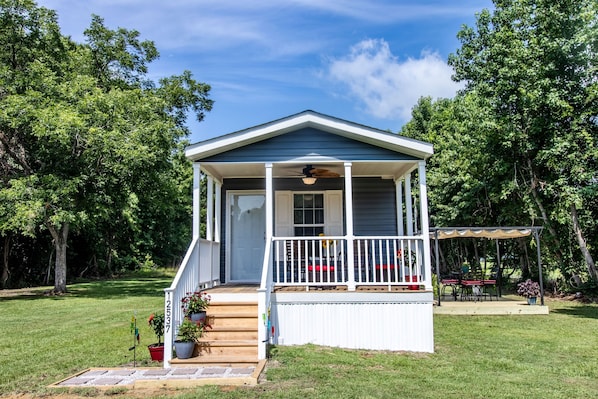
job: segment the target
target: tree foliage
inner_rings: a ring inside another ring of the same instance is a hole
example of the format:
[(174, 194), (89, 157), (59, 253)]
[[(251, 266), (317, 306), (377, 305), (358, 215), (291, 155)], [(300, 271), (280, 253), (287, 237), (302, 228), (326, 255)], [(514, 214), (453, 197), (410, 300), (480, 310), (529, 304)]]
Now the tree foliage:
[(54, 12), (37, 6), (32, 1), (0, 0), (0, 46), (9, 50), (0, 54), (0, 165), (2, 172), (0, 191), (0, 233), (4, 236), (21, 235), (39, 236), (45, 229), (51, 234), (55, 248), (55, 290), (61, 292), (66, 290), (67, 247), (71, 242), (71, 258), (77, 262), (79, 271), (91, 268), (95, 273), (103, 274), (130, 267), (147, 260), (163, 262), (182, 250), (189, 209), (181, 200), (181, 191), (190, 190), (190, 167), (181, 155), (181, 144), (189, 132), (185, 124), (187, 112), (194, 112), (199, 121), (213, 105), (208, 96), (210, 87), (194, 80), (190, 72), (165, 78), (156, 84), (147, 78), (148, 64), (160, 56), (152, 41), (141, 41), (137, 31), (120, 28), (110, 31), (99, 16), (92, 16), (91, 26), (85, 32), (87, 43), (76, 43), (61, 35)]
[[(468, 215), (488, 215), (488, 219), (472, 218), (473, 222), (493, 222), (499, 225), (514, 224), (541, 224), (545, 226), (545, 248), (552, 256), (552, 261), (566, 272), (579, 271), (576, 265), (584, 263), (590, 276), (597, 277), (592, 254), (598, 246), (597, 222), (598, 164), (598, 67), (598, 3), (591, 0), (569, 0), (556, 2), (545, 0), (495, 0), (495, 10), (484, 10), (477, 15), (475, 27), (464, 26), (458, 35), (462, 45), (448, 60), (454, 68), (456, 81), (466, 81), (467, 87), (456, 99), (420, 102), (414, 111), (414, 120), (403, 130), (407, 134), (413, 130), (426, 133), (438, 150), (434, 166), (440, 169), (431, 172), (439, 190), (446, 192), (432, 194), (443, 221), (459, 222)], [(416, 120), (427, 114), (425, 124)]]

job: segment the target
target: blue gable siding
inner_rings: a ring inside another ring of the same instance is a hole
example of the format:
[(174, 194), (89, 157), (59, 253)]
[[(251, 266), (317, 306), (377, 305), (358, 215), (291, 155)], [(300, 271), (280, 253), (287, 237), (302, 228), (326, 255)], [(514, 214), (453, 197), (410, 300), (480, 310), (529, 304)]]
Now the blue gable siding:
[(395, 185), (393, 181), (389, 179), (369, 178), (353, 178), (353, 193), (354, 231), (356, 235), (397, 235), (397, 216), (395, 206)]
[(372, 145), (313, 128), (305, 128), (288, 133), (202, 159), (206, 162), (278, 162), (291, 160), (309, 155), (348, 161), (363, 161), (370, 160), (374, 161), (393, 160), (415, 160), (416, 158)]

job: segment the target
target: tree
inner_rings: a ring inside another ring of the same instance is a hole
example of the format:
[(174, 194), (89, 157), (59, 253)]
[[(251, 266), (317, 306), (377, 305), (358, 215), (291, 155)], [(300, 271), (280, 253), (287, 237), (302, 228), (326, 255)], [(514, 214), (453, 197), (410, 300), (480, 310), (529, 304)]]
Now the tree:
[(498, 206), (500, 198), (496, 193), (497, 170), (491, 167), (490, 159), (485, 150), (488, 130), (493, 129), (492, 122), (484, 108), (480, 106), (478, 97), (473, 92), (466, 95), (459, 95), (452, 99), (439, 99), (433, 102), (429, 97), (420, 99), (412, 112), (412, 120), (403, 127), (400, 134), (433, 143), (436, 154), (430, 159), (427, 175), (429, 190), (430, 213), (432, 225), (439, 226), (479, 226), (495, 224), (499, 217)]
[(174, 202), (168, 196), (176, 190), (172, 176), (177, 167), (173, 161), (180, 142), (189, 133), (184, 121), (188, 111), (192, 110), (200, 121), (213, 104), (208, 97), (210, 86), (194, 80), (190, 72), (164, 79), (157, 85), (146, 78), (147, 64), (159, 56), (151, 41), (140, 41), (138, 32), (120, 28), (115, 31), (107, 29), (99, 16), (93, 16), (90, 28), (86, 30), (87, 44), (77, 44), (60, 35), (55, 14), (28, 1), (0, 0), (1, 10), (2, 47), (11, 49), (1, 60), (0, 89), (3, 105), (0, 115), (0, 165), (4, 171), (0, 193), (0, 230), (32, 235), (41, 229), (48, 229), (53, 239), (56, 252), (54, 291), (66, 292), (67, 243), (71, 232), (86, 232), (100, 240), (109, 260), (118, 245), (130, 245), (128, 256), (140, 249), (130, 242), (147, 231), (139, 204), (149, 205), (149, 210)]
[(598, 180), (598, 105), (596, 76), (598, 63), (598, 4), (592, 0), (570, 0), (555, 2), (548, 0), (496, 0), (494, 12), (485, 10), (478, 14), (475, 28), (465, 26), (458, 34), (462, 47), (449, 57), (449, 64), (455, 68), (455, 80), (467, 82), (467, 90), (476, 91), (492, 114), (498, 127), (489, 138), (487, 149), (495, 158), (508, 165), (512, 176), (511, 184), (503, 184), (501, 196), (506, 197), (518, 191), (530, 216), (541, 221), (548, 229), (555, 245), (562, 254), (565, 250), (560, 243), (560, 226), (569, 226), (569, 234), (574, 235), (590, 276), (598, 280), (598, 274), (590, 251), (598, 242), (596, 235), (596, 196)]

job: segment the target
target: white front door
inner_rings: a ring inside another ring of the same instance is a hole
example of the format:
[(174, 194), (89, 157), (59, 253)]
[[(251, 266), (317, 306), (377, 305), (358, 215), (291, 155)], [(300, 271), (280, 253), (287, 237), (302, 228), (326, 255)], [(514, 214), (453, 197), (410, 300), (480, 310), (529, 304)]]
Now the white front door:
[(229, 192), (227, 200), (228, 227), (227, 264), (227, 280), (231, 282), (241, 282), (256, 283), (260, 281), (265, 247), (265, 195), (264, 191), (254, 192), (243, 191), (245, 192)]

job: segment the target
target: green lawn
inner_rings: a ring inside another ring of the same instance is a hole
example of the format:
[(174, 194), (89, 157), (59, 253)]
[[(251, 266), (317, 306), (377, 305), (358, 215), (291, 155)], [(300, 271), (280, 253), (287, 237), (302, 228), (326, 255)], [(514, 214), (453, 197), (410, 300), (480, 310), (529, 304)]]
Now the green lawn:
[[(274, 348), (264, 384), (252, 388), (231, 388), (207, 387), (190, 390), (158, 391), (143, 397), (294, 398), (598, 398), (598, 305), (546, 300), (552, 312), (547, 316), (435, 316), (436, 353), (432, 354), (390, 353), (344, 350), (311, 346)], [(118, 280), (69, 285), (70, 293), (62, 297), (46, 297), (41, 295), (0, 297), (0, 395), (26, 393), (41, 397), (62, 392), (45, 387), (84, 368), (116, 366), (132, 362), (130, 319), (136, 311), (141, 335), (137, 356), (141, 365), (150, 362), (145, 346), (156, 341), (145, 321), (150, 313), (163, 307), (163, 288), (169, 284), (171, 276), (141, 275)], [(88, 390), (76, 393), (88, 397), (108, 396), (121, 398), (135, 395), (135, 392)]]

